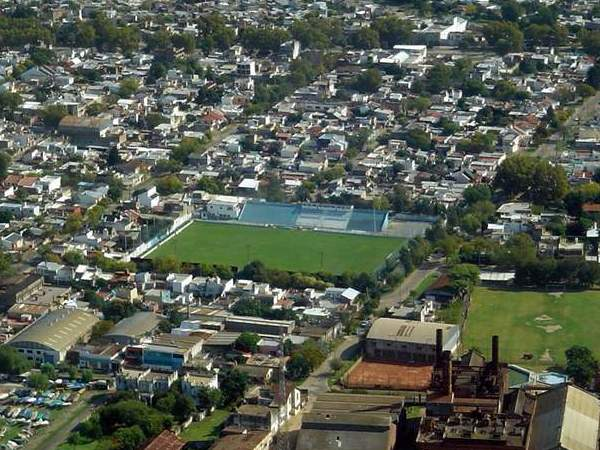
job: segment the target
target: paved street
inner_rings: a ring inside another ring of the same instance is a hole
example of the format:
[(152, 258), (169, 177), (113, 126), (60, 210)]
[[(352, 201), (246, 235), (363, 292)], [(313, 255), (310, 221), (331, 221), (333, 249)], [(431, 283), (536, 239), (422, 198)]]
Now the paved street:
[(300, 387), (308, 390), (310, 396), (315, 396), (321, 393), (327, 392), (329, 389), (327, 382), (328, 377), (331, 375), (333, 371), (330, 367), (330, 361), (336, 358), (343, 360), (351, 360), (359, 351), (359, 340), (358, 336), (346, 336), (345, 339), (327, 358), (305, 381)]
[(383, 295), (380, 300), (380, 308), (383, 309), (395, 306), (407, 299), (411, 291), (415, 290), (423, 280), (425, 280), (430, 274), (439, 273), (442, 268), (441, 262), (437, 261), (423, 263), (420, 267), (415, 270), (407, 277), (392, 291)]
[[(600, 108), (600, 93), (586, 99), (583, 103), (576, 108), (571, 116), (567, 120), (564, 125), (564, 129), (566, 130), (572, 127), (576, 128), (585, 124), (597, 114), (597, 112)], [(552, 159), (557, 157), (556, 146), (561, 139), (561, 133), (559, 132), (550, 137), (546, 142), (538, 146), (535, 152), (536, 156), (544, 158)]]

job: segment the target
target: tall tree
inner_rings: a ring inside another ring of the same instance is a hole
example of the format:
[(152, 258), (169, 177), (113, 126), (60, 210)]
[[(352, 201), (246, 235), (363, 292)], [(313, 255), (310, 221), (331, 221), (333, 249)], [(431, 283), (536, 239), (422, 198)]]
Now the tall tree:
[(8, 173), (8, 169), (10, 165), (11, 159), (9, 155), (8, 154), (4, 152), (0, 152), (0, 179), (6, 177)]

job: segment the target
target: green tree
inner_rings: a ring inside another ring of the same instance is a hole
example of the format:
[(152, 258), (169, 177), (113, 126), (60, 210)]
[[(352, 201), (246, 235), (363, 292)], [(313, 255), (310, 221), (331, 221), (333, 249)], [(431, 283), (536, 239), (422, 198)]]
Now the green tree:
[(589, 348), (579, 345), (575, 345), (566, 350), (565, 354), (567, 362), (565, 369), (566, 373), (580, 386), (587, 388), (598, 371), (598, 362)]
[(305, 357), (300, 353), (296, 353), (291, 356), (286, 365), (287, 373), (290, 379), (295, 380), (301, 380), (307, 377), (310, 373), (311, 368), (309, 363)]
[(322, 347), (318, 345), (315, 341), (309, 340), (304, 342), (301, 346), (297, 348), (296, 352), (301, 354), (308, 362), (311, 370), (314, 370), (324, 362), (326, 358), (326, 354)]
[(168, 255), (163, 257), (159, 257), (153, 260), (152, 264), (153, 268), (156, 272), (165, 274), (172, 273), (180, 273), (182, 268), (180, 260), (174, 255)]
[(120, 82), (119, 87), (119, 96), (123, 98), (129, 98), (137, 92), (139, 88), (139, 81), (134, 78), (125, 78)]
[(43, 391), (47, 389), (49, 385), (49, 381), (48, 376), (43, 373), (32, 373), (28, 379), (28, 383), (34, 390), (39, 391)]
[(372, 208), (376, 210), (381, 210), (385, 211), (389, 210), (391, 206), (389, 201), (387, 197), (383, 196), (378, 196), (373, 199), (372, 204)]
[(252, 27), (253, 26), (242, 29), (240, 33), (240, 41), (245, 48), (258, 51), (260, 53), (265, 54), (269, 52), (274, 52), (278, 51), (283, 43), (290, 39), (290, 35), (288, 31), (282, 28)]
[(0, 346), (0, 373), (14, 375), (18, 375), (27, 371), (32, 368), (32, 363), (14, 348), (8, 345)]
[(479, 278), (480, 272), (478, 266), (471, 264), (457, 264), (449, 269), (448, 274), (452, 288), (459, 292), (470, 292), (479, 282)]
[(105, 212), (105, 208), (99, 204), (87, 209), (84, 218), (86, 223), (91, 226), (95, 227), (99, 225)]
[(588, 54), (596, 57), (600, 56), (600, 31), (587, 31), (583, 30), (580, 34), (579, 38), (584, 49)]
[(225, 187), (222, 182), (217, 179), (213, 177), (203, 176), (198, 182), (197, 189), (204, 191), (211, 194), (225, 194)]
[(284, 202), (286, 198), (285, 193), (278, 177), (276, 174), (268, 174), (265, 178), (260, 188), (260, 195), (268, 201), (273, 202)]
[(501, 11), (502, 17), (505, 21), (514, 22), (518, 22), (521, 17), (525, 12), (523, 6), (515, 0), (504, 0), (501, 5)]
[(223, 402), (225, 406), (235, 406), (241, 401), (248, 386), (248, 375), (235, 368), (232, 369), (226, 369), (221, 372), (219, 377), (220, 379), (220, 387), (223, 397)]
[(0, 152), (0, 179), (4, 178), (7, 176), (9, 167), (11, 162), (11, 158), (8, 154), (4, 152)]
[(353, 46), (360, 49), (369, 49), (376, 48), (380, 46), (379, 37), (379, 33), (374, 29), (366, 27), (361, 28), (352, 35), (350, 40)]
[(197, 389), (197, 393), (196, 397), (199, 407), (203, 409), (210, 410), (219, 406), (222, 402), (222, 392), (218, 389), (212, 388), (206, 385), (202, 385)]
[(413, 110), (418, 112), (422, 112), (427, 110), (431, 105), (431, 99), (426, 96), (417, 96), (419, 97), (410, 98), (405, 101), (405, 106), (407, 110)]
[(83, 218), (80, 212), (72, 212), (67, 218), (64, 225), (64, 232), (67, 234), (73, 234), (81, 230), (83, 226)]
[(446, 237), (436, 242), (436, 247), (442, 251), (447, 261), (451, 258), (455, 257), (458, 253), (460, 249), (461, 243), (461, 239), (454, 235), (447, 235)]
[(490, 152), (494, 150), (496, 146), (496, 142), (497, 138), (495, 134), (491, 133), (487, 133), (475, 132), (470, 138), (459, 141), (457, 145), (457, 150), (465, 153), (474, 154), (478, 154), (484, 152)]
[(236, 339), (235, 343), (235, 347), (239, 350), (246, 352), (250, 352), (253, 353), (257, 351), (258, 347), (258, 342), (262, 339), (256, 333), (242, 332), (240, 336)]
[(107, 156), (107, 164), (109, 167), (113, 167), (119, 164), (120, 164), (121, 160), (119, 153), (119, 151), (115, 146), (108, 151)]
[(49, 379), (53, 380), (57, 378), (57, 373), (56, 369), (53, 364), (48, 363), (44, 363), (40, 366), (40, 370), (42, 374), (46, 375)]
[(98, 414), (98, 420), (104, 435), (111, 435), (121, 428), (135, 426), (139, 426), (147, 438), (154, 436), (160, 433), (164, 428), (168, 428), (171, 423), (171, 419), (169, 415), (164, 414), (137, 400), (122, 400), (115, 403), (109, 404), (99, 409)]
[(170, 158), (176, 161), (183, 163), (187, 163), (188, 158), (190, 154), (202, 151), (206, 148), (208, 142), (206, 139), (202, 139), (192, 138), (187, 137), (182, 139), (180, 143), (171, 153)]
[(181, 192), (183, 189), (183, 184), (177, 176), (173, 175), (170, 175), (159, 178), (156, 182), (157, 191), (162, 195), (168, 195)]
[(111, 200), (116, 202), (120, 200), (122, 196), (124, 187), (123, 183), (119, 179), (112, 177), (109, 182), (109, 189), (107, 195)]
[(91, 337), (92, 339), (96, 339), (100, 338), (110, 331), (114, 325), (113, 321), (107, 320), (101, 320), (96, 323), (92, 328)]
[(460, 218), (460, 223), (461, 229), (465, 232), (470, 235), (475, 235), (480, 231), (481, 227), (481, 220), (476, 215), (471, 213), (467, 213)]
[(41, 111), (41, 115), (42, 119), (47, 127), (53, 128), (57, 128), (60, 122), (67, 114), (66, 108), (61, 105), (49, 105)]
[(132, 316), (137, 310), (134, 305), (126, 301), (117, 300), (113, 300), (109, 302), (105, 302), (102, 306), (102, 312), (105, 320), (109, 320), (116, 323), (124, 318)]
[(533, 201), (542, 205), (555, 202), (563, 199), (569, 190), (568, 180), (562, 167), (553, 165), (546, 161), (539, 161), (534, 172), (530, 187), (530, 196)]
[(535, 260), (537, 252), (537, 248), (535, 243), (529, 235), (524, 233), (517, 233), (510, 238), (499, 250), (499, 251), (495, 257), (498, 263), (506, 267), (514, 267)]
[(392, 48), (394, 45), (410, 43), (413, 27), (411, 23), (400, 19), (391, 15), (378, 18), (373, 21), (371, 26), (377, 33), (382, 47), (387, 48)]
[(530, 186), (534, 175), (536, 164), (536, 160), (530, 156), (524, 155), (515, 155), (506, 159), (500, 166), (494, 180), (494, 185), (504, 191), (507, 195), (512, 196), (522, 193), (527, 192)]
[(134, 425), (135, 426), (126, 427), (116, 430), (112, 437), (113, 441), (113, 449), (118, 450), (136, 450), (146, 439), (146, 437), (140, 426)]
[(478, 184), (476, 185), (468, 186), (463, 192), (463, 197), (466, 203), (470, 205), (480, 201), (490, 201), (492, 197), (491, 188), (486, 184)]
[(411, 128), (407, 133), (405, 137), (406, 142), (410, 147), (414, 147), (426, 151), (431, 149), (432, 145), (432, 141), (429, 133), (419, 128)]
[(444, 64), (435, 64), (430, 70), (427, 76), (427, 87), (430, 92), (434, 93), (438, 93), (451, 87), (452, 69), (448, 65)]
[(503, 54), (511, 52), (518, 52), (522, 49), (524, 38), (523, 34), (517, 26), (509, 22), (493, 21), (487, 23), (483, 28), (483, 32), (484, 36), (488, 42), (498, 53)]
[(594, 89), (599, 90), (600, 88), (600, 62), (596, 62), (587, 72), (586, 83)]
[(378, 69), (371, 68), (373, 69), (368, 69), (357, 76), (354, 82), (354, 88), (360, 92), (367, 93), (373, 93), (377, 91), (382, 83), (382, 79), (381, 74)]
[(23, 99), (19, 93), (15, 93), (8, 91), (0, 93), (0, 110), (3, 114), (5, 118), (12, 120), (13, 114), (18, 107), (23, 103)]

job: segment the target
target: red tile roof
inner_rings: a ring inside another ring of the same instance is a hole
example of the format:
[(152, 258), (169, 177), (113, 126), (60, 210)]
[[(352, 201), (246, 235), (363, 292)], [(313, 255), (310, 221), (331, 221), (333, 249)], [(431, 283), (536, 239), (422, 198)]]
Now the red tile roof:
[(165, 430), (157, 436), (149, 443), (142, 450), (182, 450), (186, 443), (177, 437), (172, 431)]

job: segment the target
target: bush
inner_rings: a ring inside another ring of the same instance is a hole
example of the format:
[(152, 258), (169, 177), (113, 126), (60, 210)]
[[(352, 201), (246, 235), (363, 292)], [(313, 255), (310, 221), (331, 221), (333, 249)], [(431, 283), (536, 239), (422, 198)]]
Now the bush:
[(334, 371), (337, 371), (341, 369), (343, 365), (342, 361), (338, 358), (335, 358), (331, 360), (330, 359), (329, 364), (330, 368)]

